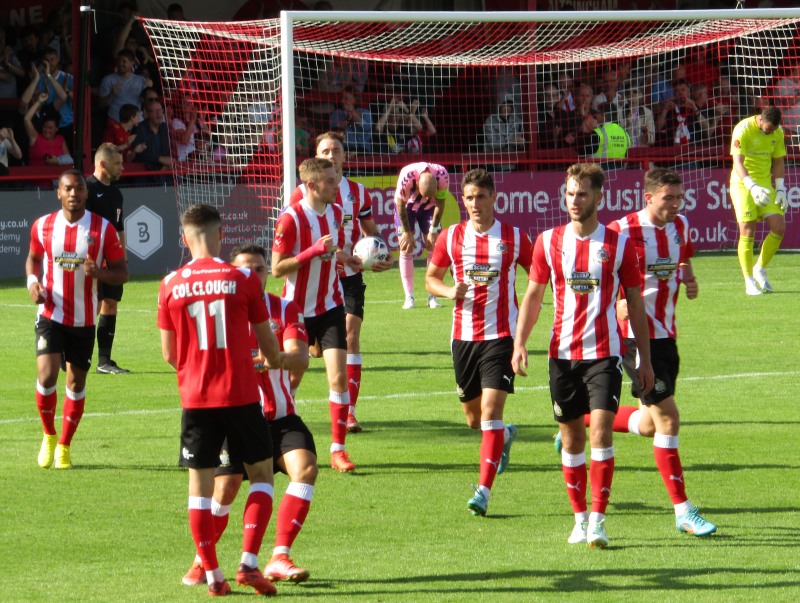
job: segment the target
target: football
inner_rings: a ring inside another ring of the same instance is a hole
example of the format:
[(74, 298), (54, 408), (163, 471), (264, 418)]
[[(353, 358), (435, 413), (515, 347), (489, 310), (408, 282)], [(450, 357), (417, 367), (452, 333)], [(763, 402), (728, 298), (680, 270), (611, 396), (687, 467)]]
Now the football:
[(365, 270), (371, 269), (372, 265), (377, 261), (385, 261), (389, 259), (389, 251), (387, 246), (381, 238), (369, 236), (360, 239), (353, 247), (353, 255), (359, 257), (362, 261)]

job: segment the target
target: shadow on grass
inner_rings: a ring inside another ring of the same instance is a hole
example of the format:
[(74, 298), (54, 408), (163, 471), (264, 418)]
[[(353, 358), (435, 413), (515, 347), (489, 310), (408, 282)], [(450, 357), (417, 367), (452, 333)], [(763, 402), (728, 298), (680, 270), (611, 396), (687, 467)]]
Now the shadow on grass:
[[(616, 593), (629, 595), (639, 593), (644, 596), (655, 591), (674, 591), (689, 599), (692, 592), (699, 593), (736, 591), (744, 596), (748, 591), (759, 598), (769, 596), (769, 589), (800, 588), (800, 580), (785, 579), (793, 570), (764, 570), (754, 571), (752, 567), (705, 567), (700, 570), (696, 568), (619, 569), (552, 571), (544, 570), (512, 570), (504, 572), (483, 572), (444, 574), (406, 574), (401, 580), (397, 576), (384, 578), (315, 580), (299, 587), (307, 597), (330, 596), (332, 590), (340, 591), (343, 595), (360, 596), (373, 601), (377, 595), (385, 595), (389, 598), (399, 598), (412, 593), (463, 594), (471, 599), (478, 593), (482, 596), (517, 593), (521, 596), (539, 593), (575, 593), (592, 592), (600, 594), (607, 600)], [(731, 575), (748, 575), (748, 583), (730, 583)], [(358, 584), (377, 585), (377, 589), (359, 589)], [(532, 581), (524, 585), (509, 583), (512, 581)], [(588, 554), (608, 554), (601, 551), (587, 550)], [(704, 583), (698, 583), (700, 573)], [(386, 583), (387, 589), (379, 588)]]

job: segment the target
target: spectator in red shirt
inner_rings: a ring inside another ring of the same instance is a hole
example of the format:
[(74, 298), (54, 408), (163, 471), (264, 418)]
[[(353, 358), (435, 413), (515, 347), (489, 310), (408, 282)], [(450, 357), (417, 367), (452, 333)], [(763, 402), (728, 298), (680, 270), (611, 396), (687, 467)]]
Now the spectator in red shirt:
[(142, 153), (147, 146), (142, 143), (134, 146), (134, 142), (137, 136), (135, 132), (131, 133), (134, 128), (138, 125), (140, 114), (139, 109), (136, 105), (126, 104), (120, 108), (120, 122), (109, 118), (108, 123), (102, 137), (102, 143), (111, 143), (117, 146), (123, 154), (125, 161), (130, 161), (134, 153)]

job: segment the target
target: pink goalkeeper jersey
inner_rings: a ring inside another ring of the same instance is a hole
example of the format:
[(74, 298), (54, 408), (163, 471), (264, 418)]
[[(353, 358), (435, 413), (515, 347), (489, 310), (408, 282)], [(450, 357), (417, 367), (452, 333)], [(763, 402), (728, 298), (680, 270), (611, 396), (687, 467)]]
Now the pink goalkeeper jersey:
[[(283, 369), (274, 369), (258, 373), (264, 413), (268, 421), (274, 421), (297, 413), (295, 401), (291, 393), (290, 376), (290, 371)], [(296, 303), (267, 293), (265, 302), (269, 311), (271, 328), (277, 338), (280, 345), (280, 350), (284, 352), (284, 342), (294, 339), (309, 342), (302, 315)], [(255, 336), (251, 332), (251, 340), (252, 352), (254, 356), (258, 354), (258, 348)]]
[(395, 196), (395, 203), (404, 203), (413, 210), (429, 209), (435, 206), (435, 198), (426, 199), (419, 194), (418, 185), (421, 174), (427, 171), (433, 174), (437, 180), (437, 191), (443, 192), (449, 190), (449, 174), (443, 166), (436, 164), (423, 162), (406, 165), (399, 174)]
[[(609, 228), (628, 235), (633, 242), (637, 253), (641, 275), (643, 280), (642, 293), (648, 321), (650, 339), (675, 338), (677, 334), (676, 307), (680, 285), (680, 264), (693, 257), (693, 247), (688, 237), (689, 225), (685, 216), (679, 215), (675, 222), (669, 223), (662, 227), (657, 226), (649, 219), (645, 210), (630, 214), (610, 224)], [(633, 337), (633, 332), (627, 320), (622, 325), (624, 337)]]
[[(293, 256), (310, 247), (324, 235), (331, 235), (336, 248), (345, 248), (345, 232), (343, 228), (343, 209), (337, 205), (327, 205), (323, 214), (318, 214), (305, 200), (289, 205), (279, 219), (275, 229), (275, 239), (273, 245), (273, 251)], [(282, 296), (296, 302), (305, 316), (318, 316), (344, 303), (336, 268), (335, 252), (313, 258), (295, 272), (286, 275)]]
[[(353, 246), (361, 237), (361, 232), (360, 220), (372, 218), (372, 204), (364, 186), (361, 184), (343, 177), (340, 181), (335, 203), (344, 209), (343, 226), (346, 244), (343, 250), (351, 256)], [(301, 184), (293, 192), (290, 198), (290, 204), (301, 201), (304, 197), (306, 190), (305, 184)], [(337, 264), (337, 268), (342, 276), (352, 276), (357, 272), (345, 265)]]
[(641, 281), (635, 249), (631, 240), (627, 236), (600, 225), (589, 237), (579, 238), (568, 224), (539, 234), (534, 247), (530, 280), (542, 284), (551, 283), (554, 302), (554, 321), (548, 354), (552, 358), (575, 360), (594, 359), (621, 356), (621, 333), (616, 320), (616, 300), (619, 288), (640, 286)]
[(465, 299), (456, 300), (453, 315), (452, 340), (481, 341), (513, 336), (515, 332), (518, 309), (515, 287), (517, 265), (526, 263), (530, 261), (532, 247), (528, 236), (517, 228), (503, 224), (496, 220), (486, 233), (478, 233), (468, 221), (449, 227), (443, 236), (438, 236), (430, 263), (442, 268), (450, 267), (454, 281), (470, 283)]
[(96, 214), (86, 211), (81, 219), (71, 225), (65, 217), (62, 210), (36, 219), (31, 229), (30, 251), (42, 257), (43, 274), (42, 284), (46, 291), (45, 302), (38, 307), (38, 314), (66, 326), (89, 327), (94, 325), (97, 312), (97, 281), (86, 276), (83, 265), (88, 255), (100, 266), (105, 260), (114, 262), (124, 257), (124, 252), (115, 229), (108, 221)]

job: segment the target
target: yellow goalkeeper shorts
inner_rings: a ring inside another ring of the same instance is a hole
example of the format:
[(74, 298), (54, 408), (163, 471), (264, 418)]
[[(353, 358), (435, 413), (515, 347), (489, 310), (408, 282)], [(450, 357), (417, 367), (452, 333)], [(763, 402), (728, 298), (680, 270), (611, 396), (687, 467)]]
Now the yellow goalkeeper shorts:
[(783, 210), (775, 203), (775, 192), (769, 184), (764, 184), (756, 182), (757, 185), (766, 187), (771, 190), (771, 202), (766, 206), (762, 207), (757, 205), (742, 181), (737, 181), (729, 183), (729, 191), (732, 205), (735, 211), (737, 222), (741, 223), (762, 221), (766, 215), (773, 214), (784, 214)]

